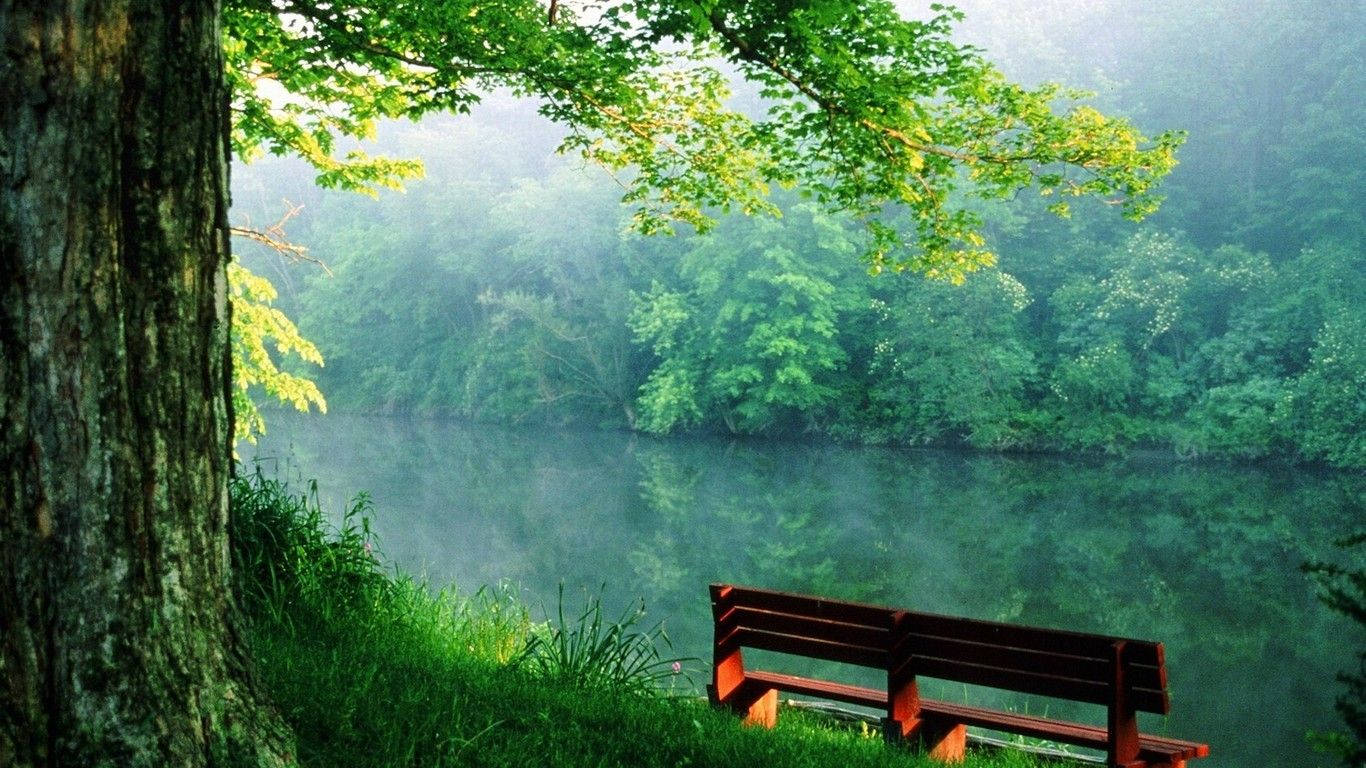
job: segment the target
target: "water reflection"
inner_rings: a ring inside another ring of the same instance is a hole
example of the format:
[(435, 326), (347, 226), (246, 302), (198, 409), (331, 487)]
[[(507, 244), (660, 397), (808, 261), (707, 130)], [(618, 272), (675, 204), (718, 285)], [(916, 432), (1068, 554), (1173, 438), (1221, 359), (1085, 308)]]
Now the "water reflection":
[[(376, 524), (386, 553), (405, 567), (469, 589), (503, 580), (517, 583), (533, 605), (552, 605), (559, 582), (571, 593), (604, 585), (612, 610), (641, 595), (686, 655), (706, 656), (710, 634), (705, 584), (726, 581), (895, 605), (920, 610), (1161, 640), (1166, 646), (1175, 709), (1169, 721), (1143, 721), (1143, 728), (1212, 743), (1211, 766), (1332, 764), (1305, 747), (1305, 730), (1335, 728), (1333, 673), (1349, 667), (1362, 633), (1318, 605), (1297, 564), (1327, 554), (1332, 540), (1363, 520), (1366, 477), (1276, 468), (1183, 465), (1157, 460), (1075, 460), (710, 440), (655, 440), (615, 433), (508, 430), (398, 419), (353, 417), (303, 418), (280, 414), (255, 454), (286, 459), (285, 470), (318, 478), (328, 508), (339, 511), (348, 493), (368, 489), (381, 512)], [(1104, 712), (956, 687), (936, 690), (936, 695), (1098, 721)]]

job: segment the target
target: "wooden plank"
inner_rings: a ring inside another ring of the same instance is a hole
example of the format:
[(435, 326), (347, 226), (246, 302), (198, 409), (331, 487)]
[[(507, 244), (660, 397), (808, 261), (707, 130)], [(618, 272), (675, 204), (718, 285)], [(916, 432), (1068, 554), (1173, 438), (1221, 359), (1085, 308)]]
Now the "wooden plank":
[[(1078, 679), (1104, 683), (1108, 681), (1110, 672), (1109, 664), (1103, 660), (1080, 656), (917, 634), (912, 633), (903, 647), (916, 655), (941, 658), (1004, 669)], [(1128, 682), (1134, 688), (1160, 689), (1165, 687), (1165, 676), (1155, 667), (1144, 665), (1131, 665), (1128, 670)]]
[[(1128, 654), (1130, 663), (1161, 667), (1161, 643), (1135, 639), (918, 612), (906, 612), (912, 631), (920, 634), (1108, 660), (1109, 646), (1117, 640), (1125, 640), (1129, 647)], [(726, 597), (720, 599), (726, 604), (769, 610), (870, 626), (887, 626), (899, 610), (887, 607), (770, 590), (721, 584), (712, 584), (713, 602), (717, 602), (719, 593), (724, 592)]]
[(852, 644), (885, 649), (890, 646), (892, 635), (887, 628), (869, 626), (736, 606), (724, 613), (718, 622), (723, 633), (738, 627), (743, 627), (805, 637), (813, 639)]
[(729, 585), (717, 584), (713, 583), (709, 587), (711, 598), (711, 604), (714, 621), (719, 621), (723, 614), (731, 608), (731, 596), (735, 588)]
[[(1005, 712), (935, 700), (922, 700), (921, 707), (924, 714), (968, 725), (1067, 743), (1104, 751), (1108, 743), (1108, 734), (1104, 727)], [(1140, 733), (1140, 757), (1160, 756), (1164, 758), (1189, 759), (1208, 756), (1208, 745)]]
[(888, 658), (886, 650), (851, 644), (817, 640), (796, 636), (750, 629), (740, 627), (722, 641), (721, 647), (727, 647), (732, 643), (738, 646), (779, 652), (879, 669), (886, 669)]
[(1156, 670), (1157, 680), (1151, 687), (1157, 688), (1165, 692), (1168, 690), (1168, 680), (1165, 662), (1165, 653), (1164, 646), (1160, 643), (1155, 643), (1155, 661), (1150, 665), (1145, 658), (1147, 650), (1141, 650), (1135, 655), (1132, 647), (1126, 658), (1126, 662), (1136, 666), (1151, 666)]
[(1128, 645), (1127, 658), (1129, 663), (1158, 667), (1162, 665), (1162, 652), (1160, 643), (1109, 636), (1021, 625), (1002, 623), (908, 611), (906, 620), (909, 632), (920, 635), (1098, 659), (1108, 662), (1111, 645), (1118, 640), (1125, 640)]
[[(1110, 688), (1105, 682), (1050, 675), (964, 662), (955, 659), (913, 655), (906, 660), (907, 670), (912, 674), (1039, 695), (1104, 705), (1110, 702)], [(1130, 689), (1130, 704), (1141, 711), (1162, 713), (1167, 702), (1165, 692), (1149, 689)]]
[[(1129, 664), (1126, 668), (1127, 679), (1132, 689), (1144, 689), (1161, 692), (1166, 700), (1167, 684), (1166, 666), (1157, 667), (1138, 664)], [(1166, 715), (1169, 711), (1169, 701), (1159, 713)]]
[(756, 671), (747, 674), (747, 678), (763, 685), (801, 695), (815, 696), (853, 704), (877, 708), (885, 708), (888, 697), (884, 691), (851, 685), (777, 673)]
[(721, 584), (712, 584), (713, 603), (774, 611), (828, 620), (875, 627), (890, 627), (894, 616), (900, 611), (891, 608), (798, 594)]
[(1136, 711), (1167, 715), (1171, 713), (1171, 705), (1169, 693), (1166, 688), (1159, 689), (1147, 688), (1130, 688), (1128, 692), (1129, 701)]
[[(713, 602), (726, 606), (734, 606), (872, 627), (889, 627), (897, 613), (904, 613), (909, 631), (922, 637), (934, 637), (1039, 652), (1090, 658), (1107, 664), (1111, 645), (1118, 640), (1126, 640), (1126, 663), (1152, 668), (1151, 672), (1138, 669), (1138, 675), (1164, 677), (1163, 649), (1160, 643), (1109, 636), (916, 612), (899, 611), (891, 608), (777, 591), (718, 584), (712, 584)], [(1142, 687), (1166, 687), (1155, 680), (1144, 680)]]
[(1058, 676), (1038, 674), (969, 663), (947, 658), (931, 657), (915, 655), (908, 659), (906, 668), (911, 674), (1032, 694), (1097, 704), (1106, 704), (1109, 700), (1109, 689), (1105, 683)]
[(959, 661), (1002, 668), (1105, 682), (1109, 666), (1102, 660), (1092, 658), (933, 636), (910, 634), (907, 647), (913, 655), (953, 659)]
[(1196, 742), (1146, 734), (1140, 734), (1140, 743), (1144, 750), (1150, 752), (1158, 752), (1171, 755), (1179, 755), (1181, 759), (1203, 758), (1209, 756), (1209, 745)]
[(1031, 737), (1047, 739), (1097, 749), (1105, 749), (1108, 740), (1106, 731), (1104, 727), (1022, 715), (936, 700), (921, 700), (921, 710), (924, 715), (932, 715), (973, 726), (1009, 732)]

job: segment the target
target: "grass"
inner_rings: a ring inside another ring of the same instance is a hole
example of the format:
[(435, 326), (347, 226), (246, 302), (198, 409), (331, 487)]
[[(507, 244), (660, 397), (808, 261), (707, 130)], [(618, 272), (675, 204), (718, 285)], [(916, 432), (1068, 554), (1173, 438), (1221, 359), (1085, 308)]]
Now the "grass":
[(566, 620), (563, 584), (559, 591), (557, 621), (531, 634), (521, 654), (511, 660), (511, 665), (527, 671), (534, 677), (554, 684), (626, 694), (656, 693), (665, 688), (672, 690), (679, 681), (683, 662), (695, 660), (680, 657), (665, 658), (661, 655), (660, 644), (673, 648), (659, 623), (644, 631), (635, 629), (645, 614), (643, 602), (627, 609), (617, 621), (604, 621), (600, 599), (589, 599), (573, 623)]
[[(774, 731), (741, 727), (735, 717), (694, 700), (665, 694), (675, 668), (657, 649), (658, 629), (636, 630), (637, 612), (608, 623), (594, 604), (566, 622), (562, 603), (558, 622), (539, 626), (507, 591), (483, 590), (467, 597), (451, 591), (438, 592), (381, 564), (369, 525), (369, 499), (359, 496), (338, 528), (326, 526), (313, 489), (295, 494), (282, 484), (257, 474), (235, 479), (232, 486), (233, 553), (249, 643), (265, 686), (297, 735), (300, 764), (317, 768), (425, 766), (821, 766), (889, 768), (938, 765), (905, 750), (887, 748), (875, 734), (858, 732), (817, 714), (785, 711)], [(1028, 768), (1041, 764), (1023, 752), (972, 753), (967, 768)]]

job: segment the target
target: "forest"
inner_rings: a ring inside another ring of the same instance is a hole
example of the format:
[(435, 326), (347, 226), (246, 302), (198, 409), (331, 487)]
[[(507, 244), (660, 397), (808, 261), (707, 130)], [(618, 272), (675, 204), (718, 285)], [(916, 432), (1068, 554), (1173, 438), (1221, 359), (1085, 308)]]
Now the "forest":
[[(779, 192), (777, 216), (721, 215), (715, 230), (652, 238), (628, 232), (633, 214), (614, 179), (576, 158), (552, 154), (564, 133), (511, 96), (495, 97), (467, 117), (387, 124), (377, 147), (394, 158), (422, 157), (426, 177), (375, 200), (343, 191), (317, 191), (298, 161), (271, 159), (237, 169), (234, 215), (255, 223), (277, 219), (285, 200), (302, 207), (285, 231), (328, 268), (286, 260), (268, 249), (241, 247), (243, 264), (277, 284), (282, 307), (327, 363), (288, 368), (316, 381), (330, 408), (344, 411), (433, 414), (516, 424), (577, 424), (664, 434), (701, 432), (898, 445), (962, 445), (980, 449), (1119, 452), (1152, 448), (1187, 458), (1272, 459), (1366, 468), (1366, 184), (1359, 113), (1366, 72), (1352, 3), (1279, 4), (1220, 1), (1202, 5), (1056, 2), (1027, 22), (986, 2), (964, 4), (963, 38), (986, 49), (1010, 76), (1028, 82), (1059, 80), (1094, 91), (1097, 106), (1128, 115), (1144, 131), (1185, 131), (1160, 211), (1136, 225), (1094, 200), (1078, 200), (1059, 218), (1055, 199), (1026, 190), (1006, 200), (972, 201), (997, 262), (955, 280), (867, 267), (868, 230), (795, 192)], [(734, 100), (752, 112), (764, 104), (761, 94), (741, 92)]]

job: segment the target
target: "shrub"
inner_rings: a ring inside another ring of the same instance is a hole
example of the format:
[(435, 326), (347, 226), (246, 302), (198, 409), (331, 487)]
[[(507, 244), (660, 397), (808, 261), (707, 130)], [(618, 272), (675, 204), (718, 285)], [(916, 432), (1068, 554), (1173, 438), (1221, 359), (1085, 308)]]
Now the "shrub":
[(572, 622), (566, 620), (563, 584), (559, 589), (556, 622), (548, 622), (532, 634), (521, 654), (515, 660), (513, 664), (538, 676), (581, 688), (636, 692), (655, 692), (665, 680), (675, 680), (682, 672), (684, 658), (664, 658), (661, 654), (660, 643), (671, 650), (672, 646), (660, 623), (644, 631), (635, 629), (645, 615), (643, 601), (627, 608), (615, 622), (605, 622), (599, 595), (587, 598), (584, 607)]
[[(1338, 678), (1347, 688), (1336, 700), (1336, 707), (1347, 726), (1346, 733), (1311, 734), (1311, 738), (1321, 749), (1340, 755), (1345, 766), (1366, 766), (1366, 650), (1358, 654), (1359, 669), (1354, 673), (1342, 672)], [(1309, 562), (1302, 567), (1320, 586), (1320, 599), (1331, 608), (1366, 627), (1366, 568), (1359, 563), (1354, 568), (1323, 562)], [(1366, 531), (1361, 531), (1338, 542), (1339, 546), (1350, 549), (1366, 545)]]

